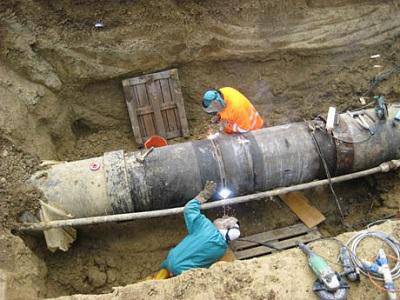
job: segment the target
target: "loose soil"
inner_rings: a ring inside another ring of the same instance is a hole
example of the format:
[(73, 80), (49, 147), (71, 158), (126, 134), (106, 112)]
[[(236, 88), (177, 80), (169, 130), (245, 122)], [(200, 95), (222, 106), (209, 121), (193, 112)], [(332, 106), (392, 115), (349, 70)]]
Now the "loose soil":
[[(274, 300), (279, 299), (319, 299), (313, 292), (311, 287), (315, 280), (315, 276), (307, 265), (306, 256), (298, 249), (292, 249), (255, 259), (230, 263), (221, 262), (214, 265), (209, 269), (202, 269), (185, 272), (180, 276), (168, 280), (148, 281), (124, 287), (115, 288), (112, 293), (101, 295), (79, 295), (57, 298), (61, 300), (74, 300), (145, 299), (260, 299)], [(387, 295), (374, 286), (374, 284), (363, 275), (360, 283), (350, 283), (348, 299), (371, 299), (382, 300), (387, 299)], [(314, 242), (310, 245), (314, 251), (329, 261), (332, 268), (337, 271), (341, 272), (341, 267), (336, 264), (340, 244), (336, 241), (330, 239)], [(378, 240), (366, 239), (357, 247), (359, 258), (366, 260), (371, 260), (371, 253), (376, 253), (382, 245)], [(399, 240), (400, 224), (397, 220), (373, 227), (372, 230), (378, 230), (388, 233)], [(345, 243), (354, 233), (350, 232), (337, 237), (340, 242)], [(386, 253), (391, 253), (389, 249), (385, 249)]]

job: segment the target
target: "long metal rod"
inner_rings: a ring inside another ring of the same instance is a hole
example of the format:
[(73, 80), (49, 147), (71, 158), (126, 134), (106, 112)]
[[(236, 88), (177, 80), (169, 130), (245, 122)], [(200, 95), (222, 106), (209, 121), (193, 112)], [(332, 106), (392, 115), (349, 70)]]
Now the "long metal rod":
[[(95, 224), (122, 221), (127, 221), (137, 219), (153, 218), (179, 214), (183, 212), (184, 207), (178, 207), (178, 208), (141, 212), (91, 217), (43, 222), (25, 224), (15, 230), (20, 231), (39, 231), (53, 228), (57, 228), (67, 226), (78, 226)], [(203, 204), (200, 208), (204, 210), (229, 205), (243, 203), (264, 198), (301, 190), (312, 188), (323, 185), (329, 184), (329, 180), (327, 179), (320, 180), (296, 185), (288, 187), (279, 188), (264, 192), (243, 196), (221, 200)], [(400, 160), (393, 160), (388, 162), (385, 162), (376, 167), (370, 169), (331, 178), (331, 183), (337, 183), (382, 172), (386, 172), (400, 167)]]

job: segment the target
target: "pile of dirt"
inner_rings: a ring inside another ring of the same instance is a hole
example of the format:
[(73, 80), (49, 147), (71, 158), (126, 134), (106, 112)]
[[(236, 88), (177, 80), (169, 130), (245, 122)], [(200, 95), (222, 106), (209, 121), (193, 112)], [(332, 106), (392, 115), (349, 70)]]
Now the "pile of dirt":
[[(122, 287), (115, 288), (112, 293), (103, 295), (77, 295), (57, 298), (61, 300), (96, 300), (119, 299), (166, 299), (261, 299), (314, 299), (312, 288), (315, 276), (307, 265), (306, 256), (298, 249), (292, 249), (255, 259), (230, 263), (220, 262), (207, 269), (191, 270), (171, 279), (158, 281), (148, 281)], [(360, 283), (350, 283), (350, 287), (348, 299), (385, 299), (386, 294), (378, 289), (363, 275)], [(335, 262), (338, 256), (340, 244), (333, 240), (324, 240), (311, 243), (312, 249), (331, 262)], [(367, 239), (360, 244), (357, 255), (362, 259), (369, 260), (375, 256), (382, 243), (378, 240)], [(372, 227), (371, 230), (378, 230), (388, 233), (398, 240), (400, 237), (400, 221), (395, 221)], [(342, 243), (347, 241), (355, 232), (350, 232), (336, 237)], [(331, 263), (331, 267), (337, 271), (342, 271), (339, 265)]]

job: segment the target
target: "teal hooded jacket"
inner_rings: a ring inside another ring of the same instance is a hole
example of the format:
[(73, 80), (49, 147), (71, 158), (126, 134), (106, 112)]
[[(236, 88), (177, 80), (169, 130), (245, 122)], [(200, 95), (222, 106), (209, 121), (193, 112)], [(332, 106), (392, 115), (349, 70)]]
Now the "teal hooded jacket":
[(181, 274), (184, 271), (195, 268), (207, 268), (223, 256), (227, 248), (227, 243), (224, 238), (212, 222), (202, 214), (200, 212), (200, 207), (201, 203), (197, 200), (193, 199), (186, 204), (184, 210), (184, 215), (185, 223), (187, 228), (188, 234), (175, 248), (171, 249), (166, 259), (160, 267), (168, 269), (170, 273), (174, 276)]

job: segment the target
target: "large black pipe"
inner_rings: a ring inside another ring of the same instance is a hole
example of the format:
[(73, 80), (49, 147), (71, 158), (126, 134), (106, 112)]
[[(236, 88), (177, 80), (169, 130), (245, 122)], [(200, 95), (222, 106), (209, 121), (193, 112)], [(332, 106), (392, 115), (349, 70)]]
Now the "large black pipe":
[(391, 105), (387, 119), (379, 120), (372, 109), (364, 112), (364, 117), (376, 133), (372, 135), (358, 123), (356, 119), (348, 114), (341, 114), (332, 135), (325, 132), (323, 121), (315, 121), (308, 123), (297, 123), (267, 128), (240, 135), (221, 135), (215, 138), (172, 145), (155, 149), (142, 161), (143, 151), (127, 153), (120, 151), (109, 152), (102, 157), (54, 165), (48, 169), (37, 174), (32, 179), (33, 183), (42, 190), (50, 205), (59, 208), (74, 217), (81, 217), (152, 210), (181, 206), (198, 193), (202, 188), (206, 180), (215, 180), (220, 187), (225, 186), (232, 190), (234, 196), (268, 190), (277, 187), (288, 186), (327, 177), (312, 136), (312, 131), (332, 175), (348, 173), (374, 167), (385, 161), (400, 157), (400, 130), (393, 119), (398, 107)]

